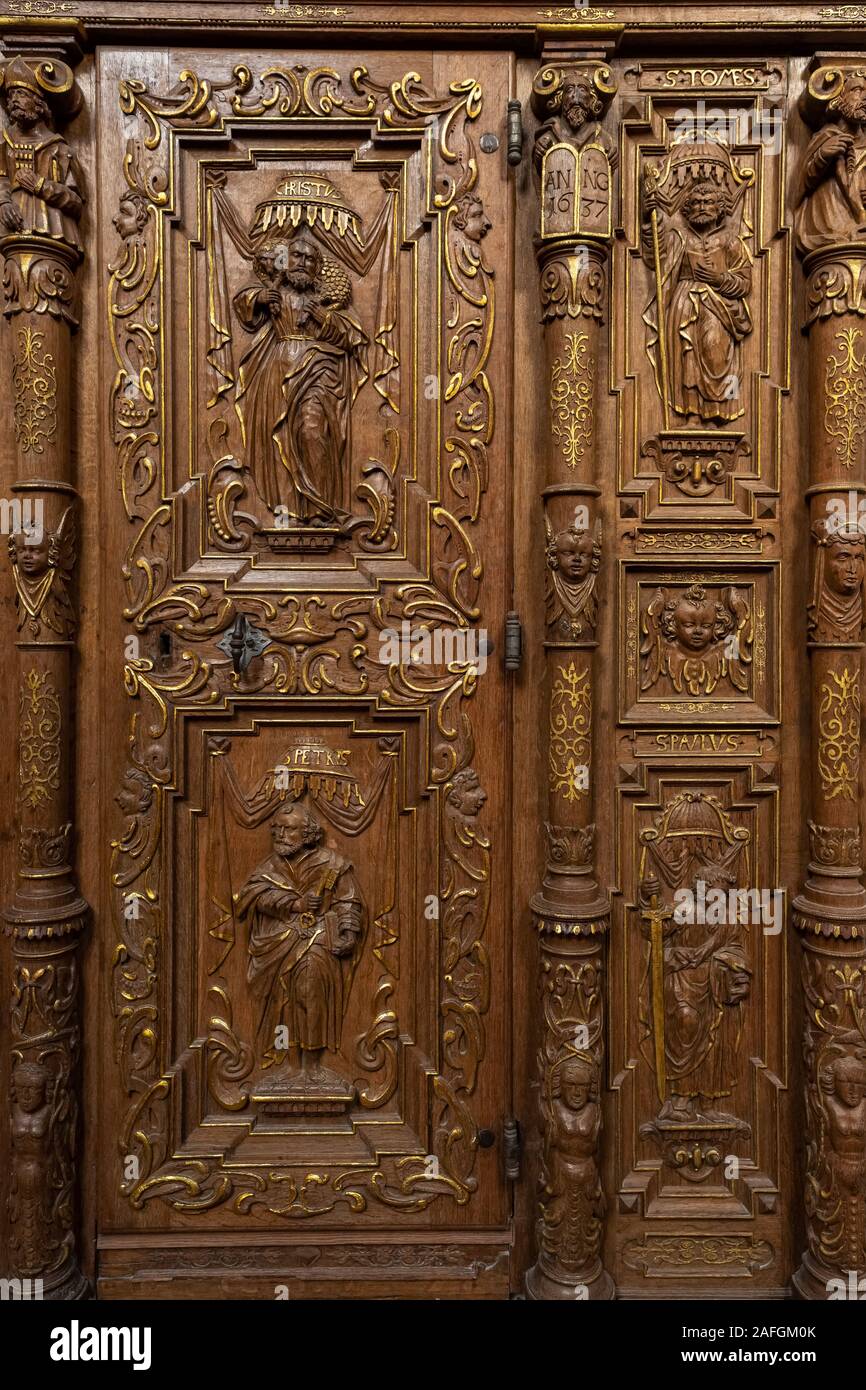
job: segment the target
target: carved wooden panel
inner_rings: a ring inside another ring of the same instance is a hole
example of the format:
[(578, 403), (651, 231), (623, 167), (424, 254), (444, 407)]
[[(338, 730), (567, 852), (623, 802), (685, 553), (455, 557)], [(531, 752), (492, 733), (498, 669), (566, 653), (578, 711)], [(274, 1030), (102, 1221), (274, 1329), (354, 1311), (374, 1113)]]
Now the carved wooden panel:
[(508, 861), (505, 675), (494, 656), (504, 612), (505, 429), (497, 424), (505, 339), (496, 299), (509, 280), (508, 215), (502, 167), (479, 152), (479, 120), (504, 75), (484, 54), (446, 64), (426, 53), (296, 59), (291, 53), (168, 52), (151, 55), (147, 77), (132, 76), (119, 54), (101, 58), (99, 89), (116, 110), (116, 131), (99, 153), (108, 260), (105, 290), (111, 359), (106, 381), (123, 595), (110, 622), (127, 698), (105, 785), (115, 804), (111, 828), (113, 1057), (103, 1080), (116, 1143), (104, 1157), (103, 1228), (129, 1232), (127, 1274), (137, 1269), (134, 1231), (208, 1230), (323, 1229), (355, 1234), (383, 1225), (407, 1231), (501, 1226), (508, 1213), (502, 1164), (483, 1131), (500, 1141), (510, 1082), (506, 1030), (508, 920), (500, 905)]

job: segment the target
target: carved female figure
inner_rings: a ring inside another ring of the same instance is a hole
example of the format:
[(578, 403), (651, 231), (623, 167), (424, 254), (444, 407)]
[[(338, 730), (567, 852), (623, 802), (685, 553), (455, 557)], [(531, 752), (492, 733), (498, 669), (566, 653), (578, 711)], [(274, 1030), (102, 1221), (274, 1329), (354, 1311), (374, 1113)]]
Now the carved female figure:
[(540, 1243), (543, 1252), (565, 1268), (580, 1268), (586, 1264), (588, 1252), (596, 1248), (605, 1204), (596, 1158), (601, 1119), (598, 1091), (597, 1066), (591, 1057), (570, 1053), (550, 1067), (547, 1084), (548, 1095), (544, 1103), (549, 1112), (545, 1119), (545, 1159), (541, 1195), (542, 1217)]
[(14, 1067), (12, 1077), (12, 1122), (11, 1126), (12, 1164), (10, 1196), (15, 1243), (19, 1254), (19, 1264), (25, 1273), (37, 1272), (45, 1268), (49, 1253), (46, 1243), (51, 1237), (51, 1222), (45, 1210), (46, 1174), (49, 1161), (49, 1136), (51, 1105), (48, 1097), (49, 1073), (41, 1063), (20, 1062)]
[(817, 523), (812, 532), (817, 548), (814, 571), (812, 597), (807, 611), (810, 640), (820, 643), (858, 642), (863, 625), (863, 588), (866, 538), (860, 529), (833, 532), (823, 523)]

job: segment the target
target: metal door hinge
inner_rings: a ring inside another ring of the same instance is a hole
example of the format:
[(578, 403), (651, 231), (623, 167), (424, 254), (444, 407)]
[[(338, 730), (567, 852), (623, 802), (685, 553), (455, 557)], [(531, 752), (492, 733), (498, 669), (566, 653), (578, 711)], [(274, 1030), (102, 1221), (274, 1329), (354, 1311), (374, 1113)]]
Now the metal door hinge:
[(509, 672), (515, 672), (520, 668), (523, 652), (522, 625), (518, 613), (510, 610), (505, 616), (504, 669)]
[(521, 1160), (522, 1142), (519, 1124), (514, 1117), (508, 1116), (503, 1123), (503, 1157), (505, 1178), (509, 1181), (515, 1182), (519, 1180), (521, 1175)]
[(506, 121), (507, 141), (507, 161), (509, 165), (515, 166), (521, 163), (523, 154), (523, 146), (522, 109), (520, 100), (508, 100), (507, 105), (507, 117)]

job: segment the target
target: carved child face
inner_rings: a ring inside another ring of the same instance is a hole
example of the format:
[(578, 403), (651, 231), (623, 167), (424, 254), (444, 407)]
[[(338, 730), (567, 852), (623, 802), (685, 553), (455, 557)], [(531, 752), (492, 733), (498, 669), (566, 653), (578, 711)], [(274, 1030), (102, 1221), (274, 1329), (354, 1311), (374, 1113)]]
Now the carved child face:
[(28, 129), (37, 124), (47, 111), (44, 101), (34, 92), (25, 87), (19, 86), (13, 86), (9, 91), (7, 99), (7, 108), (10, 119), (22, 129)]
[(287, 246), (287, 262), (286, 279), (295, 290), (303, 290), (313, 288), (321, 263), (319, 251), (312, 241), (305, 237), (298, 237)]
[(828, 587), (838, 595), (849, 596), (860, 590), (864, 576), (864, 553), (863, 546), (859, 544), (849, 545), (837, 541), (829, 546), (826, 559), (825, 574)]
[(14, 1101), (18, 1108), (28, 1114), (34, 1114), (45, 1104), (46, 1085), (44, 1080), (28, 1073), (23, 1075), (19, 1074), (13, 1077), (13, 1085)]
[(298, 806), (291, 809), (279, 811), (272, 822), (271, 831), (275, 851), (284, 857), (288, 858), (299, 852), (307, 842), (307, 816)]
[(701, 652), (707, 649), (713, 639), (714, 627), (716, 617), (714, 605), (709, 601), (692, 601), (681, 598), (673, 612), (672, 625), (675, 637), (680, 646), (690, 651)]
[(142, 228), (143, 222), (142, 209), (135, 198), (130, 195), (121, 198), (118, 211), (112, 220), (118, 235), (125, 241), (137, 234)]
[(15, 539), (15, 553), (14, 557), (20, 571), (29, 577), (36, 578), (46, 573), (50, 566), (49, 541), (48, 535), (44, 533), (39, 540), (28, 541), (22, 536)]
[(566, 1065), (561, 1068), (559, 1088), (562, 1102), (569, 1109), (575, 1112), (582, 1111), (589, 1102), (591, 1091), (591, 1081), (586, 1068)]
[(457, 799), (460, 811), (466, 816), (474, 816), (478, 814), (486, 803), (487, 797), (479, 782), (474, 770), (468, 770), (456, 789)]
[(722, 191), (710, 183), (696, 183), (686, 199), (683, 208), (684, 215), (689, 224), (697, 230), (702, 230), (716, 225), (722, 220), (724, 209), (724, 201)]
[(484, 239), (491, 229), (492, 225), (485, 212), (482, 202), (475, 197), (469, 199), (462, 212), (463, 225), (462, 230), (467, 239), (477, 243)]
[(582, 580), (589, 574), (592, 564), (594, 546), (590, 531), (576, 532), (567, 531), (560, 533), (556, 541), (556, 562), (559, 572), (568, 580), (572, 582)]
[(127, 772), (123, 785), (115, 797), (115, 802), (124, 814), (131, 815), (144, 811), (150, 804), (152, 797), (151, 787), (135, 776)]
[(859, 1105), (866, 1097), (866, 1068), (843, 1063), (837, 1065), (834, 1075), (834, 1090), (837, 1097), (846, 1107), (853, 1108)]

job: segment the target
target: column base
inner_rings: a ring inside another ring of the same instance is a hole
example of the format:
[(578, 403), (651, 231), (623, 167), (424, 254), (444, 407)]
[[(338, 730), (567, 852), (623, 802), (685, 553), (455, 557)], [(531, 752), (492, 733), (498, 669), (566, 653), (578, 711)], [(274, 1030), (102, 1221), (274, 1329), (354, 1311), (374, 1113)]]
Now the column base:
[(576, 1275), (562, 1273), (559, 1277), (547, 1271), (540, 1260), (528, 1272), (525, 1278), (526, 1298), (531, 1301), (613, 1301), (616, 1295), (614, 1282), (598, 1260), (582, 1274)]
[(800, 1266), (791, 1279), (794, 1296), (798, 1299), (805, 1301), (860, 1301), (866, 1297), (866, 1270), (832, 1269), (820, 1263), (808, 1251), (803, 1254)]

